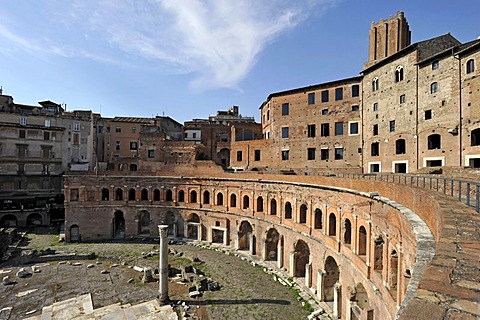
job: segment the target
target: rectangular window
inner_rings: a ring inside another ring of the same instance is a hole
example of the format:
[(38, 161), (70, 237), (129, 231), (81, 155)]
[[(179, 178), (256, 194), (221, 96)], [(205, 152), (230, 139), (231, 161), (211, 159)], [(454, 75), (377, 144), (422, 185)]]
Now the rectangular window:
[(406, 102), (406, 98), (404, 94), (400, 96), (400, 104), (402, 104)]
[(312, 124), (307, 126), (307, 133), (308, 137), (315, 137), (316, 135), (316, 125), (314, 124)]
[(374, 156), (379, 156), (379, 142), (375, 142), (371, 144), (371, 154), (372, 158)]
[(19, 138), (20, 138), (24, 139), (26, 136), (26, 131), (24, 130), (19, 130)]
[(138, 145), (137, 141), (131, 141), (130, 144), (130, 150), (136, 150), (138, 149)]
[(359, 133), (359, 123), (357, 122), (350, 122), (349, 125), (349, 135), (358, 135)]
[(343, 99), (343, 88), (336, 88), (335, 91), (335, 100), (338, 101)]
[(17, 151), (18, 157), (23, 158), (27, 157), (28, 153), (28, 145), (17, 145)]
[(329, 91), (327, 90), (325, 90), (321, 92), (321, 102), (328, 102), (329, 100)]
[(21, 117), (19, 121), (20, 125), (24, 125), (23, 126), (27, 125), (27, 118), (23, 117)]
[(358, 97), (359, 95), (359, 85), (352, 85), (352, 97)]
[(237, 161), (243, 161), (242, 158), (243, 158), (242, 151), (237, 151)]
[(80, 131), (80, 123), (76, 122), (73, 124), (73, 130), (76, 131)]
[(261, 159), (261, 150), (254, 150), (254, 161), (260, 161)]
[(51, 120), (48, 120), (48, 119), (44, 121), (44, 126), (46, 127), (50, 127), (51, 125)]
[(395, 130), (395, 120), (391, 120), (389, 123), (389, 130), (390, 132), (394, 132)]
[(329, 149), (321, 149), (321, 160), (329, 160)]
[(120, 150), (120, 141), (116, 141), (116, 143), (115, 150), (118, 151)]
[(374, 103), (373, 106), (373, 111), (378, 111), (378, 103)]
[(282, 127), (282, 132), (281, 134), (282, 138), (289, 138), (289, 127)]
[(329, 136), (329, 123), (322, 123), (321, 126), (321, 135), (322, 137)]
[(336, 122), (335, 125), (335, 136), (343, 135), (343, 122)]
[(328, 109), (322, 109), (322, 115), (328, 115)]
[(155, 156), (155, 151), (153, 150), (148, 150), (148, 158), (154, 158)]
[(425, 113), (425, 120), (433, 119), (432, 118), (432, 110), (426, 110)]
[(121, 131), (121, 127), (116, 127), (115, 130), (115, 132), (120, 133)]
[(435, 61), (433, 61), (432, 64), (432, 70), (435, 70), (439, 68), (439, 61), (437, 60)]
[(353, 105), (351, 108), (352, 111), (359, 111), (359, 105)]
[(378, 135), (378, 124), (374, 124), (373, 127), (373, 135)]
[(343, 152), (344, 152), (343, 148), (339, 147), (336, 147), (335, 150), (335, 160), (342, 160), (343, 158)]
[(378, 163), (373, 163), (375, 164), (370, 164), (370, 173), (375, 173), (380, 172), (380, 164)]
[(131, 130), (132, 133), (136, 133), (136, 127), (132, 127)]
[(283, 103), (282, 106), (282, 115), (289, 115), (289, 103)]
[(289, 150), (282, 150), (281, 156), (282, 154), (282, 160), (289, 160)]
[(49, 146), (43, 146), (41, 147), (42, 151), (42, 157), (45, 158), (50, 158), (51, 151), (51, 147)]
[(70, 189), (70, 201), (78, 201), (79, 199), (79, 189), (75, 188), (76, 189)]
[(308, 96), (308, 104), (310, 105), (315, 104), (315, 93), (309, 93)]
[(73, 136), (73, 145), (79, 145), (80, 138), (78, 133), (74, 133)]
[(307, 160), (315, 160), (315, 158), (316, 148), (308, 148), (307, 151)]
[(44, 133), (44, 140), (48, 140), (46, 141), (50, 140), (50, 132), (46, 131)]

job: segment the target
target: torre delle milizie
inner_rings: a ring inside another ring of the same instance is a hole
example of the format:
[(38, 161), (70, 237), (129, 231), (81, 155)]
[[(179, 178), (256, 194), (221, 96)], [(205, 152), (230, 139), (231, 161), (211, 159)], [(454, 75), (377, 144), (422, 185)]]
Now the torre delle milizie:
[(273, 261), (310, 290), (311, 294), (328, 305), (333, 316), (344, 319), (476, 319), (480, 314), (478, 302), (480, 242), (478, 169), (480, 165), (480, 39), (462, 44), (449, 33), (411, 45), (409, 25), (400, 11), (396, 16), (372, 24), (369, 35), (369, 56), (361, 74), (353, 77), (270, 94), (260, 107), (261, 124), (240, 115), (237, 106), (206, 119), (195, 119), (182, 125), (168, 117), (103, 117), (90, 111), (65, 111), (63, 106), (44, 100), (38, 106), (16, 105), (11, 96), (1, 94), (0, 151), (0, 220), (3, 227), (48, 224), (64, 216), (66, 241), (84, 241), (117, 238), (158, 237), (158, 224), (167, 224), (170, 237), (201, 241), (234, 248)]

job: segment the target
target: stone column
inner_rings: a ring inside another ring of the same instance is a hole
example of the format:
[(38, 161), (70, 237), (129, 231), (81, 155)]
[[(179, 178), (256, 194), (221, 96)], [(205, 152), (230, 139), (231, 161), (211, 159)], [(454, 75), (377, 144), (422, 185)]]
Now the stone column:
[(239, 250), (239, 233), (237, 230), (235, 233), (235, 244), (234, 248), (235, 250)]
[(227, 246), (228, 244), (228, 230), (226, 227), (223, 234), (223, 245)]
[(262, 239), (261, 244), (261, 252), (262, 260), (265, 261), (266, 261), (268, 257), (267, 257), (266, 240), (267, 239)]
[(199, 222), (197, 228), (197, 233), (198, 237), (197, 239), (198, 241), (202, 241), (203, 237), (203, 233), (202, 230), (203, 230), (201, 222), (200, 224)]
[(159, 253), (159, 301), (161, 305), (165, 304), (169, 301), (168, 292), (168, 240), (167, 236), (168, 230), (168, 225), (158, 225), (159, 231), (160, 240)]
[(255, 253), (255, 243), (254, 238), (255, 240), (253, 233), (251, 233), (248, 235), (249, 247), (249, 253), (250, 255), (254, 255)]
[(305, 267), (305, 286), (308, 288), (312, 287), (311, 286), (311, 281), (312, 275), (311, 270), (312, 266), (311, 263), (307, 263)]
[(334, 294), (333, 313), (334, 317), (338, 318), (341, 316), (341, 312), (340, 308), (341, 304), (341, 286), (337, 281), (334, 285)]
[(289, 263), (290, 269), (290, 276), (295, 277), (295, 271), (296, 273), (295, 266), (295, 257), (296, 253), (297, 252), (293, 251), (291, 252), (290, 253), (290, 259)]
[(324, 300), (324, 285), (323, 287), (324, 276), (326, 272), (320, 269), (317, 272), (317, 296), (321, 302), (322, 301)]
[(284, 248), (282, 244), (282, 240), (280, 237), (277, 246), (277, 266), (279, 269), (283, 268), (284, 261)]

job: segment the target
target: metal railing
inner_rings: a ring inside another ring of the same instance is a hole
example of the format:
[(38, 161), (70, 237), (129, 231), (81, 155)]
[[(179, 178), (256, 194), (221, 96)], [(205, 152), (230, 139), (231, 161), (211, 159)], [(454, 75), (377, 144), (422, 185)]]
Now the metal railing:
[(480, 182), (465, 180), (451, 178), (439, 176), (425, 175), (401, 174), (369, 174), (347, 173), (337, 173), (336, 177), (356, 179), (382, 181), (396, 183), (406, 185), (413, 186), (438, 192), (448, 195), (474, 208), (478, 212), (480, 212)]

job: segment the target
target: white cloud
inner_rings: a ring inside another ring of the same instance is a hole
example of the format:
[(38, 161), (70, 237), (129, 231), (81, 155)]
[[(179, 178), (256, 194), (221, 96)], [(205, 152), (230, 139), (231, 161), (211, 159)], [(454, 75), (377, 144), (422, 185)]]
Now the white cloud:
[[(282, 34), (291, 30), (305, 19), (316, 9), (322, 10), (337, 0), (300, 0), (293, 2), (284, 0), (256, 1), (244, 1), (216, 0), (202, 1), (194, 0), (106, 1), (91, 0), (63, 1), (46, 1), (45, 6), (38, 5), (42, 10), (34, 13), (39, 16), (31, 23), (38, 24), (27, 30), (18, 28), (13, 24), (0, 24), (0, 37), (6, 38), (25, 50), (69, 57), (81, 57), (107, 63), (124, 64), (139, 64), (157, 68), (170, 73), (191, 73), (194, 77), (190, 85), (196, 90), (223, 87), (236, 88), (238, 84), (248, 73), (254, 65), (258, 56), (266, 46)], [(24, 14), (25, 8), (20, 9), (18, 15)], [(15, 16), (15, 12), (9, 12), (10, 16)], [(16, 33), (10, 30), (21, 30)]]

